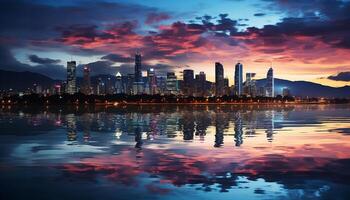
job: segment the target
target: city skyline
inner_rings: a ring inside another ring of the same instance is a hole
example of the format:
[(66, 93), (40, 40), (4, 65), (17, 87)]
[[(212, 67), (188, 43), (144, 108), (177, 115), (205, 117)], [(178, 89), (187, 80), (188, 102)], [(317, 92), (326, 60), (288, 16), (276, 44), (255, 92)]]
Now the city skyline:
[(205, 72), (207, 80), (215, 82), (215, 69), (212, 64), (219, 61), (225, 68), (225, 77), (229, 78), (231, 86), (233, 82), (234, 66), (238, 61), (244, 64), (245, 69), (255, 73), (257, 79), (264, 78), (267, 70), (272, 66), (276, 71), (275, 76), (284, 79), (309, 81), (337, 87), (349, 85), (350, 77), (350, 61), (346, 58), (350, 56), (350, 48), (348, 38), (350, 1), (323, 1), (317, 0), (288, 2), (279, 0), (271, 1), (256, 0), (252, 1), (197, 1), (176, 3), (172, 1), (164, 2), (123, 1), (63, 1), (11, 1), (3, 0), (1, 10), (0, 54), (1, 62), (0, 69), (14, 71), (30, 71), (40, 73), (56, 79), (66, 79), (66, 60), (77, 60), (77, 70), (85, 66), (89, 67), (91, 76), (99, 74), (115, 74), (119, 72), (126, 74), (134, 71), (133, 55), (138, 52), (143, 53), (142, 71), (152, 68), (165, 74), (172, 71), (177, 74), (185, 69), (191, 69), (197, 72)]
[[(179, 77), (175, 72), (167, 72), (166, 75), (160, 74), (153, 68), (148, 68), (146, 76), (142, 76), (142, 55), (137, 51), (134, 60), (134, 73), (123, 74), (118, 71), (115, 75), (116, 79), (114, 83), (109, 76), (105, 82), (100, 78), (95, 86), (91, 85), (90, 74), (90, 68), (84, 65), (83, 72), (83, 82), (79, 85), (76, 84), (76, 61), (67, 61), (67, 77), (66, 81), (61, 83), (63, 90), (57, 94), (67, 93), (72, 94), (80, 92), (86, 95), (97, 94), (97, 95), (114, 94), (141, 95), (147, 94), (148, 95), (173, 95), (189, 97), (191, 96), (198, 97), (211, 97), (234, 96), (241, 97), (245, 96), (250, 97), (276, 97), (275, 91), (273, 70), (271, 66), (267, 72), (265, 85), (257, 87), (255, 78), (256, 73), (247, 72), (245, 81), (243, 78), (243, 64), (238, 62), (235, 66), (234, 84), (230, 85), (228, 78), (225, 78), (224, 67), (220, 62), (215, 62), (215, 81), (211, 82), (208, 80), (205, 72), (201, 71), (197, 74), (192, 69), (184, 69)], [(282, 92), (278, 95), (289, 94), (284, 97), (291, 97), (290, 89), (288, 93)]]

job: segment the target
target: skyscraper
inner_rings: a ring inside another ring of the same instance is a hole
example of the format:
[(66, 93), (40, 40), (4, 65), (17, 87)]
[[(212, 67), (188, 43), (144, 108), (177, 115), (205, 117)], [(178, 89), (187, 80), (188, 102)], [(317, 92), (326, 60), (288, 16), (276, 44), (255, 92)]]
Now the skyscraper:
[(67, 64), (67, 93), (72, 94), (76, 93), (76, 62), (74, 61), (68, 61)]
[(205, 72), (201, 71), (198, 75), (197, 73), (195, 77), (196, 85), (196, 96), (200, 96), (201, 97), (206, 96), (206, 95), (208, 91), (206, 91), (210, 88), (207, 87), (206, 80), (206, 76)]
[(119, 71), (116, 75), (115, 90), (116, 94), (119, 94), (124, 93), (122, 79), (122, 77)]
[(243, 65), (241, 63), (237, 63), (235, 66), (235, 72), (234, 81), (235, 93), (237, 96), (241, 96), (243, 91)]
[(141, 54), (137, 53), (135, 55), (135, 73), (134, 78), (135, 76), (135, 82), (141, 82), (142, 80), (141, 62)]
[(216, 96), (222, 96), (224, 92), (224, 69), (222, 64), (218, 62), (216, 62), (215, 65), (215, 92)]
[(177, 78), (174, 72), (168, 72), (167, 75), (166, 85), (167, 91), (170, 94), (177, 94), (178, 92), (178, 87)]
[(150, 68), (149, 70), (148, 68), (147, 75), (149, 90), (149, 94), (153, 95), (157, 93), (157, 90), (156, 77), (154, 68)]
[(83, 71), (83, 83), (82, 85), (81, 92), (86, 95), (90, 95), (91, 93), (91, 87), (90, 74), (90, 70), (88, 66), (84, 66)]
[(255, 97), (257, 93), (255, 79), (254, 80), (256, 73), (246, 73), (246, 79), (244, 88), (244, 92), (246, 95), (251, 97)]
[(103, 78), (98, 78), (97, 86), (96, 90), (96, 94), (99, 95), (104, 95), (105, 93), (105, 88), (106, 90), (105, 85), (105, 84), (102, 79)]
[(183, 71), (183, 91), (184, 95), (191, 96), (193, 95), (194, 89), (194, 71), (190, 69), (186, 69), (184, 70)]
[(273, 70), (274, 69), (270, 68), (267, 73), (267, 76), (266, 81), (267, 79), (266, 88), (266, 96), (269, 97), (274, 97), (274, 83)]
[(135, 56), (135, 67), (134, 80), (133, 93), (136, 94), (142, 94), (143, 92), (142, 72), (141, 69), (142, 66), (141, 61), (141, 55), (140, 53), (136, 53)]

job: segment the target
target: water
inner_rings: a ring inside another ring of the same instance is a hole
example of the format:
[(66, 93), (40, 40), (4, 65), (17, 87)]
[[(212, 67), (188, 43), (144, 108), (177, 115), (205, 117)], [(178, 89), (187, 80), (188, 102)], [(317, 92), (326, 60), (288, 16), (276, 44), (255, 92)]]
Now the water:
[(286, 106), (133, 106), (116, 108), (80, 107), (63, 108), (3, 107), (0, 110), (0, 197), (5, 200), (14, 199), (199, 199), (350, 199), (350, 106), (342, 105), (292, 105)]

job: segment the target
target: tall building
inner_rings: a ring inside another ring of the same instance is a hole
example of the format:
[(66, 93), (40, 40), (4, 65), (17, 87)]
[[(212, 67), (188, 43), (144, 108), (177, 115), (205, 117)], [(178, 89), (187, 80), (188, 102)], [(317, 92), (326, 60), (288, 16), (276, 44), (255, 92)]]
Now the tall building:
[(96, 90), (96, 94), (99, 95), (104, 95), (105, 93), (105, 84), (101, 78), (98, 78), (98, 81)]
[(177, 94), (178, 92), (178, 87), (177, 78), (174, 72), (169, 72), (167, 73), (166, 88), (168, 93), (171, 94)]
[(272, 97), (276, 96), (274, 94), (274, 83), (273, 70), (274, 69), (270, 68), (267, 73), (267, 75), (266, 82), (267, 80), (266, 87), (266, 96), (268, 97)]
[(76, 62), (74, 61), (70, 61), (68, 62), (67, 63), (67, 90), (66, 88), (67, 93), (72, 94), (76, 93)]
[(134, 74), (129, 74), (127, 75), (126, 86), (126, 91), (125, 93), (129, 95), (133, 94), (134, 78)]
[(201, 71), (200, 73), (195, 76), (196, 86), (196, 96), (206, 96), (208, 88), (206, 82), (206, 76), (205, 72)]
[(115, 91), (113, 82), (111, 78), (109, 77), (108, 76), (106, 84), (106, 87), (105, 91), (106, 89), (106, 94), (113, 94), (114, 92)]
[(88, 66), (85, 66), (83, 69), (83, 82), (81, 90), (82, 93), (86, 95), (90, 95), (91, 93), (91, 87), (90, 74), (90, 70)]
[(151, 68), (147, 70), (147, 75), (149, 90), (149, 94), (153, 95), (157, 93), (157, 85), (156, 76), (154, 68)]
[(235, 95), (240, 96), (242, 95), (243, 89), (243, 65), (241, 63), (237, 63), (235, 66), (235, 72), (234, 81), (235, 91)]
[(194, 71), (190, 69), (186, 69), (184, 70), (183, 71), (183, 91), (184, 95), (191, 96), (193, 95), (194, 89)]
[(224, 78), (224, 94), (222, 95), (230, 95), (230, 91), (229, 80), (228, 78)]
[(134, 78), (133, 93), (136, 94), (142, 94), (143, 92), (142, 72), (141, 55), (140, 53), (136, 53), (135, 56), (135, 69)]
[(133, 81), (137, 82), (141, 82), (142, 80), (142, 74), (141, 65), (142, 67), (141, 62), (141, 54), (137, 53), (135, 55), (135, 67), (134, 71), (135, 69), (134, 78), (135, 80)]
[(165, 94), (167, 90), (167, 77), (165, 76), (157, 76), (157, 84), (158, 92), (161, 94)]
[(120, 94), (124, 93), (123, 87), (122, 76), (120, 72), (119, 71), (116, 75), (115, 90), (115, 92), (116, 94)]
[(244, 87), (244, 92), (247, 96), (254, 97), (257, 95), (256, 83), (254, 78), (255, 78), (256, 73), (246, 73), (246, 79)]
[(224, 69), (222, 64), (218, 62), (216, 62), (215, 65), (215, 95), (218, 96), (222, 96), (224, 92)]

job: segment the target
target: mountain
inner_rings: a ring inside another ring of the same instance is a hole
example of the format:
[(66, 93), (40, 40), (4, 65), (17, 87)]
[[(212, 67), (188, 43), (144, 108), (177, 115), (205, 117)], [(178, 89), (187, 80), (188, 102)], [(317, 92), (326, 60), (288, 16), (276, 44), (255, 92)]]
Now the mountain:
[[(334, 97), (339, 98), (350, 97), (350, 86), (346, 86), (337, 88), (323, 85), (315, 83), (304, 81), (292, 81), (280, 79), (275, 78), (275, 93), (277, 94), (281, 94), (284, 87), (288, 88), (293, 96), (299, 96), (304, 97), (308, 96), (311, 97), (323, 97), (330, 98)], [(266, 84), (266, 79), (257, 80), (257, 86), (265, 86)]]
[(49, 87), (53, 85), (58, 81), (52, 79), (46, 76), (36, 73), (26, 71), (24, 72), (19, 72), (0, 70), (0, 88), (1, 90), (5, 90), (12, 89), (16, 91), (22, 91), (28, 88), (33, 87), (34, 84), (40, 85), (43, 87)]
[[(303, 81), (292, 81), (280, 79), (275, 78), (275, 94), (281, 94), (283, 88), (287, 87), (290, 91), (293, 96), (310, 97), (326, 97), (330, 98), (334, 97), (341, 98), (345, 97), (350, 98), (350, 86), (341, 87), (337, 88), (322, 85), (315, 83)], [(57, 83), (62, 82), (59, 80), (55, 80), (40, 74), (31, 72), (16, 72), (10, 71), (0, 70), (0, 90), (13, 88), (16, 91), (22, 91), (36, 84), (40, 85), (44, 88), (48, 88)], [(91, 84), (96, 85), (100, 77), (106, 84), (109, 77), (112, 85), (114, 84), (116, 79), (115, 76), (109, 75), (100, 75), (91, 77)], [(257, 86), (266, 86), (266, 79), (260, 79), (256, 81)], [(82, 78), (78, 76), (77, 83), (79, 86), (82, 82)]]

